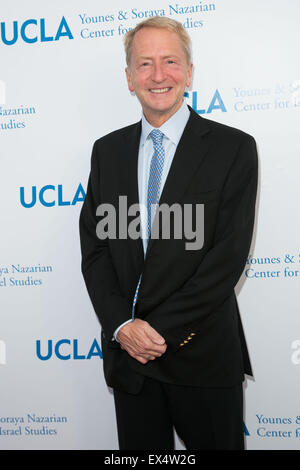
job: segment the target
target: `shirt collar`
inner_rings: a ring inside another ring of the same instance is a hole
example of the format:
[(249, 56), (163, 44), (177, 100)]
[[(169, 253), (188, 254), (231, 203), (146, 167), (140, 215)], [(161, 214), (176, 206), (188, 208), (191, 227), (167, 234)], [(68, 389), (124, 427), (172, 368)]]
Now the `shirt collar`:
[[(184, 99), (182, 104), (178, 111), (173, 115), (159, 128), (164, 135), (169, 139), (177, 146), (185, 127), (189, 118), (190, 112), (187, 105)], [(140, 143), (143, 146), (150, 133), (154, 128), (146, 119), (143, 113), (142, 118), (142, 129)]]

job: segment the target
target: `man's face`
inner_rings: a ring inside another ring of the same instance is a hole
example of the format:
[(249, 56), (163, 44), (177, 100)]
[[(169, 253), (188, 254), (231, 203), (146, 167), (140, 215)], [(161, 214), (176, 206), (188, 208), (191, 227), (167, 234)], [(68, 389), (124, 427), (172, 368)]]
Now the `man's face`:
[(174, 32), (167, 29), (162, 29), (146, 27), (138, 31), (135, 35), (133, 39), (130, 64), (126, 71), (129, 90), (134, 91), (142, 106), (144, 114), (149, 123), (157, 127), (161, 125), (179, 109), (182, 103), (185, 88), (190, 85), (190, 81), (192, 73), (192, 64), (188, 64), (185, 52), (179, 36)]

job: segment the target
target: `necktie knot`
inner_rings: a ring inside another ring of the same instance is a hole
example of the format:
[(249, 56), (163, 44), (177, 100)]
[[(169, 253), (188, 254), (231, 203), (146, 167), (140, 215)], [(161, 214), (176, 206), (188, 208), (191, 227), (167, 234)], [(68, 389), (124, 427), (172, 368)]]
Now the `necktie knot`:
[(164, 134), (158, 129), (153, 129), (150, 134), (149, 134), (153, 142), (154, 146), (158, 145), (162, 145), (162, 142)]

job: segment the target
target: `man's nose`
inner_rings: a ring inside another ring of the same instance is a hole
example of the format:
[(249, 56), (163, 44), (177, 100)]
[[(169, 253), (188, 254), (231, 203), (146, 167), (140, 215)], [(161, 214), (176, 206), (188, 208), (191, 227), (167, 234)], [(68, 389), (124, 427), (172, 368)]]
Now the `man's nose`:
[(152, 80), (159, 83), (163, 81), (165, 78), (165, 73), (163, 65), (159, 63), (155, 63), (152, 70)]

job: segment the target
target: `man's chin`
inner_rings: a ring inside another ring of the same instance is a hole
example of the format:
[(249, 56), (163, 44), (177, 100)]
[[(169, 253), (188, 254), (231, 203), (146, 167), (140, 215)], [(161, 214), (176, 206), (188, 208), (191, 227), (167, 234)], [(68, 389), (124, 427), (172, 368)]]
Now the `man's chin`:
[(181, 104), (180, 104), (176, 106), (161, 107), (144, 108), (143, 107), (143, 112), (148, 122), (156, 127), (159, 127), (165, 122), (174, 114), (176, 113), (179, 108), (180, 108)]

